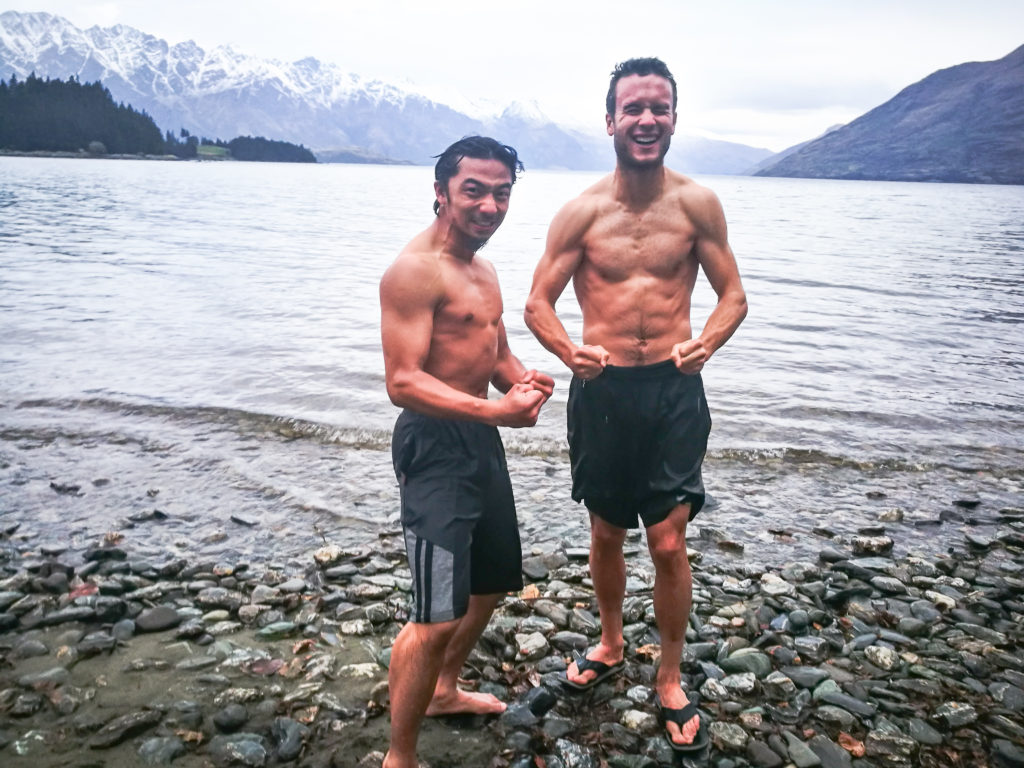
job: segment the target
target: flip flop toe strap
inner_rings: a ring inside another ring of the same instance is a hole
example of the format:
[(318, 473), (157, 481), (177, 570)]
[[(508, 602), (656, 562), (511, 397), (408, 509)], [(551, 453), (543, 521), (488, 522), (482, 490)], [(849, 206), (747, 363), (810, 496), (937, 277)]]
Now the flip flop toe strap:
[(577, 666), (577, 670), (581, 674), (586, 671), (593, 671), (599, 675), (611, 668), (611, 666), (600, 661), (586, 658), (584, 654), (574, 650), (573, 653), (574, 660)]
[(688, 703), (683, 707), (679, 709), (674, 709), (662, 706), (663, 717), (668, 721), (674, 722), (681, 727), (698, 714), (699, 702), (699, 696), (695, 693), (688, 693)]

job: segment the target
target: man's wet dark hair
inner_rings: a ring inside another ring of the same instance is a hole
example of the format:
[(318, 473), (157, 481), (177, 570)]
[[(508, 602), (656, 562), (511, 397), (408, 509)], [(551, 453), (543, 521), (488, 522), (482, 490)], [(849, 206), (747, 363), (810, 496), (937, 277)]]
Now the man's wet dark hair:
[(622, 62), (616, 65), (611, 74), (611, 79), (606, 98), (606, 111), (608, 115), (614, 115), (616, 102), (616, 88), (618, 81), (624, 77), (632, 75), (646, 76), (651, 74), (660, 76), (666, 79), (671, 83), (672, 91), (672, 107), (675, 112), (677, 103), (677, 88), (675, 80), (665, 63), (655, 57), (648, 57), (644, 58), (633, 58)]
[[(435, 178), (447, 192), (449, 179), (458, 173), (459, 164), (464, 157), (487, 160), (494, 159), (503, 163), (510, 171), (512, 183), (515, 184), (517, 171), (522, 172), (524, 167), (513, 147), (503, 144), (492, 138), (481, 136), (466, 136), (452, 144), (442, 153), (433, 157), (438, 158), (434, 172)], [(439, 212), (439, 203), (435, 198), (433, 208), (436, 216)]]

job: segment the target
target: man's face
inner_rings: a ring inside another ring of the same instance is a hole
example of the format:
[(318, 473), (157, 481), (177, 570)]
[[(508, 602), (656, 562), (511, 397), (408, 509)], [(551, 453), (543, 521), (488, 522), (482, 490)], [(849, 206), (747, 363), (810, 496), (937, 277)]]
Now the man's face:
[(672, 87), (668, 80), (658, 75), (630, 75), (617, 81), (615, 114), (606, 116), (607, 132), (614, 140), (614, 146), (619, 163), (634, 167), (645, 167), (661, 164), (670, 144), (676, 121), (676, 114), (673, 108)]
[(465, 237), (468, 244), (474, 251), (486, 243), (501, 224), (507, 212), (512, 185), (512, 176), (507, 166), (499, 160), (464, 157), (459, 163), (457, 173), (447, 181), (447, 190), (439, 182), (435, 182), (435, 193), (442, 208), (441, 215), (448, 217), (453, 227)]

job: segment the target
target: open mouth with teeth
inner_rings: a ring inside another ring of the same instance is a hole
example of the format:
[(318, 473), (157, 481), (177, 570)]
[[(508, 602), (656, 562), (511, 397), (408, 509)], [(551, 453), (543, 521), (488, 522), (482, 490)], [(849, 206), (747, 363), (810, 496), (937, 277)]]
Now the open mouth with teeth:
[(646, 146), (656, 144), (659, 138), (659, 137), (655, 135), (646, 135), (644, 136), (634, 136), (633, 141), (638, 144)]

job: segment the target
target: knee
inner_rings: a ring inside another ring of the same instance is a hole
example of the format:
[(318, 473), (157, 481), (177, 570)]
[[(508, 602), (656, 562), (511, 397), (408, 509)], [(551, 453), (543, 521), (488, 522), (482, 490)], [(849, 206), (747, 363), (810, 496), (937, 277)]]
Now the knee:
[(593, 525), (591, 531), (591, 541), (592, 547), (605, 551), (621, 550), (625, 540), (626, 531), (604, 524), (599, 525)]
[(688, 565), (687, 552), (685, 538), (681, 536), (666, 536), (653, 540), (649, 540), (649, 549), (656, 571), (673, 571), (684, 568)]

